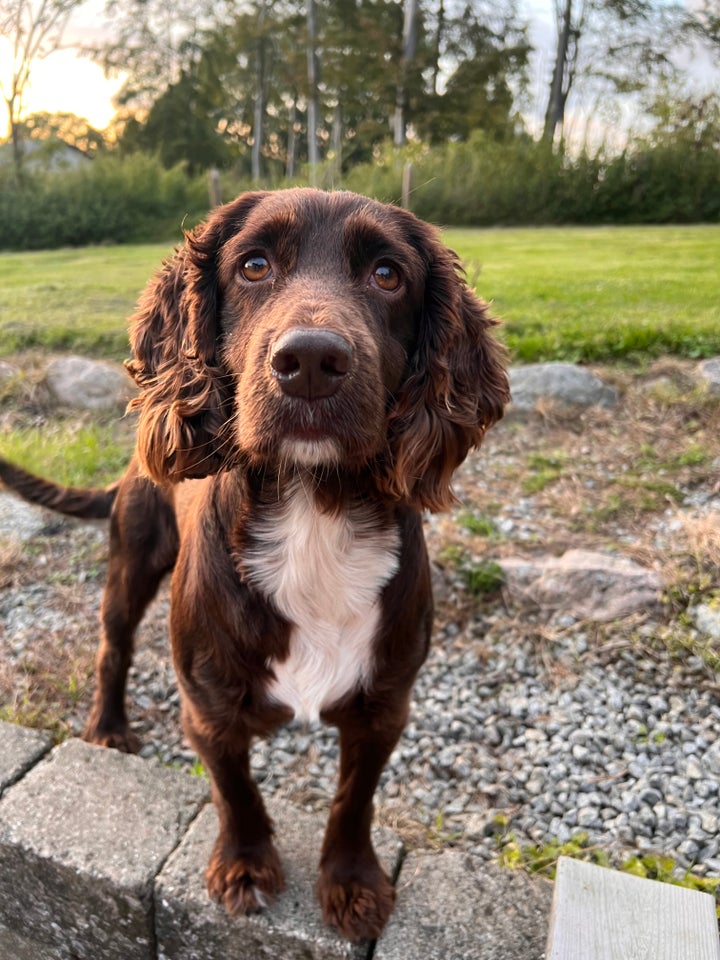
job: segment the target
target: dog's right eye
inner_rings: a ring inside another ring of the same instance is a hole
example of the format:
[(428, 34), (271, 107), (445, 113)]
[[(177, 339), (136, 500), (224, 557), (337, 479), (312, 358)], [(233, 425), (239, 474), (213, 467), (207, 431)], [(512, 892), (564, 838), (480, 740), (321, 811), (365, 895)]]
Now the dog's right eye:
[(259, 254), (248, 256), (239, 268), (242, 275), (247, 281), (254, 282), (267, 279), (272, 274), (272, 268), (267, 258)]

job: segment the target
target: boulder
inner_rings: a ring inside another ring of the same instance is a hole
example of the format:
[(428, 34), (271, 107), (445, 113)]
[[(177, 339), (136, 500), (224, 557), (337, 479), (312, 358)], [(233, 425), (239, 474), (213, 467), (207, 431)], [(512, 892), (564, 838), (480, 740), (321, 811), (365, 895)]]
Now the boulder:
[(505, 592), (509, 602), (584, 619), (608, 622), (658, 608), (661, 599), (662, 581), (657, 573), (625, 557), (573, 548), (560, 557), (546, 556), (529, 559), (514, 557), (502, 559), (499, 563), (505, 578)]
[(606, 384), (598, 377), (587, 369), (570, 363), (553, 362), (533, 364), (510, 368), (509, 374), (512, 404), (512, 409), (520, 411), (531, 411), (535, 409), (538, 401), (544, 399), (552, 400), (571, 407), (582, 407), (597, 406), (612, 407), (618, 403), (618, 394), (616, 389)]
[(46, 516), (42, 510), (19, 499), (17, 495), (0, 490), (0, 540), (12, 541), (16, 543), (22, 543), (31, 539), (39, 533), (47, 522)]
[(720, 393), (720, 357), (704, 361), (699, 364), (697, 369), (700, 379), (707, 387), (710, 393)]
[(18, 376), (19, 372), (16, 368), (6, 361), (0, 359), (0, 387), (6, 382), (11, 380)]
[(58, 404), (76, 409), (98, 411), (122, 410), (134, 391), (132, 381), (121, 366), (107, 362), (94, 360), (76, 356), (63, 356), (51, 362), (46, 371), (46, 383), (51, 394)]
[(693, 617), (696, 627), (701, 633), (710, 638), (716, 640), (720, 640), (720, 603), (711, 603), (699, 604), (693, 611)]

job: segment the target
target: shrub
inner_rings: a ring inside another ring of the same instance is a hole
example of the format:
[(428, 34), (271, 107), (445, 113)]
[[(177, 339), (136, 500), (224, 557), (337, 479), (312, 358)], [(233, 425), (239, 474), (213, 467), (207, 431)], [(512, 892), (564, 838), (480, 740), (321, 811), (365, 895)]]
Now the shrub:
[(137, 154), (122, 160), (114, 156), (100, 156), (86, 167), (61, 173), (27, 175), (20, 186), (11, 183), (9, 170), (0, 171), (0, 249), (36, 249), (81, 245), (159, 240), (178, 233), (178, 227), (185, 219), (193, 223), (207, 210), (208, 201), (205, 178), (188, 178), (180, 166), (166, 171), (155, 158)]

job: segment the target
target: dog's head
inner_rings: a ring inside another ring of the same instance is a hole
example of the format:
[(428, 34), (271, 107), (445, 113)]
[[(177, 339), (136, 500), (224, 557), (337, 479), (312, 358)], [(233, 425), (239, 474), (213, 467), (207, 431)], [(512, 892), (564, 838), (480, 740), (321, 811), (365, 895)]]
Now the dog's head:
[(450, 475), (503, 412), (509, 394), (502, 350), (491, 332), (495, 321), (462, 280), (455, 255), (441, 244), (434, 229), (403, 210), (352, 194), (299, 189), (267, 193), (248, 193), (215, 211), (205, 224), (196, 229), (146, 289), (130, 328), (133, 357), (127, 367), (141, 389), (132, 406), (140, 411), (138, 450), (147, 473), (159, 483), (204, 476), (244, 463), (292, 470), (299, 468), (369, 469), (382, 496), (433, 510), (445, 509), (452, 501)]

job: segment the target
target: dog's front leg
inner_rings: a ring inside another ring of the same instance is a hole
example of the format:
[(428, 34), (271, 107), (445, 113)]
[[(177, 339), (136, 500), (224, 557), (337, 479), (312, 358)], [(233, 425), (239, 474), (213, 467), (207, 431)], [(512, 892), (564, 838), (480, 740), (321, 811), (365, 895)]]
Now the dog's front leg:
[(359, 705), (334, 719), (340, 730), (340, 768), (338, 789), (332, 804), (322, 850), (317, 891), (326, 922), (352, 940), (373, 939), (379, 936), (394, 907), (395, 891), (390, 880), (378, 861), (370, 837), (373, 809), (372, 799), (383, 768), (400, 736), (407, 720), (407, 699), (400, 704), (378, 708), (377, 704)]
[(272, 839), (273, 827), (250, 771), (249, 752), (251, 738), (249, 733), (234, 729), (232, 741), (218, 739), (201, 729), (201, 724), (192, 717), (192, 709), (185, 708), (185, 730), (211, 776), (214, 801), (218, 816), (220, 829), (206, 872), (206, 878), (209, 895), (222, 903), (231, 915), (254, 913), (269, 905), (285, 885), (279, 857)]

